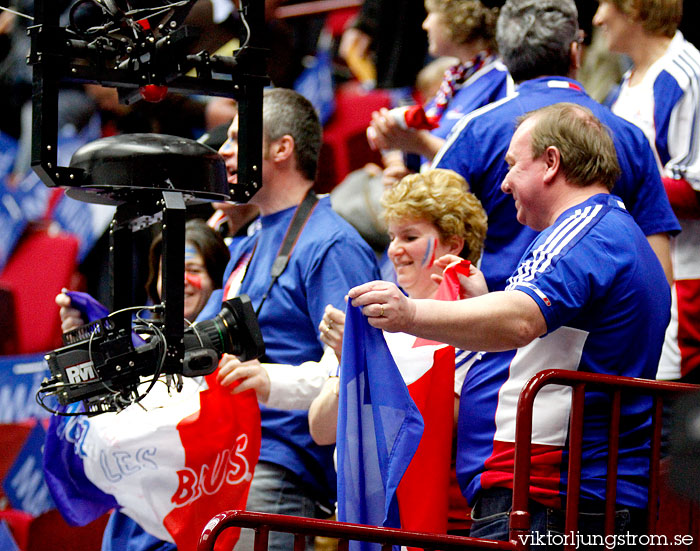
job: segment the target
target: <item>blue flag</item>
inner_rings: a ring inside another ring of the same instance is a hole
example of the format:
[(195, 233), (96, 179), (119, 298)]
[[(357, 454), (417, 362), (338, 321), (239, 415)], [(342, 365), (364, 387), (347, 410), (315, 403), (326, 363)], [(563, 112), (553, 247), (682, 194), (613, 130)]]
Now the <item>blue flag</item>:
[[(412, 398), (388, 348), (381, 330), (371, 327), (358, 307), (348, 306), (340, 372), (340, 382), (337, 449), (338, 457), (338, 517), (341, 521), (387, 527), (400, 527), (397, 488), (420, 442), (424, 427), (422, 417)], [(370, 549), (371, 545), (367, 544), (361, 548)]]

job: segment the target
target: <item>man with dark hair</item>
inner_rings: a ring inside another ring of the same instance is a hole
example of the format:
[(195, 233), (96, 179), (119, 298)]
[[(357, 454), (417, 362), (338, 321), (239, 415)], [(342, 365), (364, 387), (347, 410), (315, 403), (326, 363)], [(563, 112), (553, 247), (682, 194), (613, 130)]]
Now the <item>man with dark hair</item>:
[[(470, 368), (464, 383), (460, 403), (457, 446), (457, 472), (462, 490), (473, 508), (471, 536), (508, 541), (513, 475), (516, 403), (524, 383), (542, 370), (552, 368), (653, 379), (670, 315), (670, 292), (661, 266), (650, 245), (620, 199), (609, 192), (619, 174), (614, 144), (605, 126), (587, 109), (575, 104), (555, 104), (522, 117), (506, 152), (508, 170), (500, 189), (514, 198), (518, 220), (540, 233), (523, 256), (504, 289), (456, 302), (408, 299), (393, 283), (374, 281), (349, 291), (353, 306), (361, 306), (371, 325), (389, 331), (401, 331), (465, 349), (488, 352)], [(548, 533), (563, 534), (567, 479), (568, 423), (571, 403), (569, 390), (552, 386), (541, 391), (535, 404), (532, 433), (531, 528), (535, 540), (550, 543)], [(617, 493), (616, 534), (643, 533), (649, 476), (650, 397), (633, 396), (623, 399)], [(599, 392), (586, 394), (578, 533), (604, 535), (603, 516), (606, 489), (609, 398)], [(558, 549), (557, 545), (531, 545), (531, 549)]]
[(518, 85), (515, 95), (477, 111), (463, 118), (457, 125), (433, 163), (436, 167), (452, 169), (464, 176), (473, 191), (481, 201), (489, 217), (489, 228), (481, 266), (491, 290), (501, 290), (525, 249), (537, 235), (534, 231), (517, 223), (513, 199), (502, 193), (499, 187), (507, 171), (504, 156), (513, 133), (516, 119), (528, 111), (559, 102), (571, 102), (588, 107), (611, 130), (622, 172), (613, 192), (621, 198), (649, 240), (671, 280), (669, 234), (676, 234), (680, 228), (666, 197), (653, 154), (642, 133), (633, 125), (616, 116), (590, 98), (573, 78), (579, 66), (581, 48), (576, 6), (573, 0), (508, 0), (502, 8), (497, 27), (497, 40), (503, 60)]
[[(300, 205), (308, 200), (315, 179), (322, 135), (319, 120), (310, 102), (291, 89), (265, 90), (263, 101), (263, 140), (262, 187), (248, 202), (258, 207), (261, 216), (251, 224), (248, 237), (236, 239), (230, 248), (231, 260), (224, 276), (224, 300), (242, 293), (249, 295), (256, 310), (266, 349), (264, 360), (242, 363), (232, 356), (224, 356), (218, 379), (225, 385), (232, 385), (233, 393), (254, 387), (263, 404), (275, 394), (277, 382), (295, 386), (295, 395), (308, 394), (310, 401), (325, 381), (325, 377), (314, 377), (315, 382), (298, 380), (299, 366), (306, 362), (319, 362), (324, 352), (317, 330), (327, 303), (344, 310), (344, 297), (349, 287), (378, 277), (374, 253), (350, 225), (333, 212), (328, 197), (319, 197), (294, 243), (286, 268), (275, 281), (271, 276), (271, 268), (276, 264), (286, 234), (292, 231), (292, 220)], [(310, 517), (333, 512), (336, 484), (332, 446), (317, 446), (309, 434), (307, 411), (298, 409), (285, 411), (261, 405), (262, 437), (260, 459), (255, 471), (247, 506), (249, 510)], [(220, 152), (225, 161), (230, 185), (237, 185), (238, 154), (237, 141), (238, 121), (235, 117)], [(268, 549), (281, 551), (293, 548), (293, 537), (287, 534), (271, 533)], [(252, 532), (244, 530), (236, 549), (252, 549)]]

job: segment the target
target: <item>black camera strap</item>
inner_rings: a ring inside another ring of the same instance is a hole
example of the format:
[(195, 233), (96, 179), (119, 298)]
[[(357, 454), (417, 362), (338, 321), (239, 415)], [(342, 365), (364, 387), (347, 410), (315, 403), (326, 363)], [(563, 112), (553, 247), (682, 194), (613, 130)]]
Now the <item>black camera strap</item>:
[(309, 190), (302, 202), (298, 205), (290, 224), (287, 229), (285, 236), (271, 270), (271, 282), (262, 299), (256, 311), (258, 317), (262, 307), (275, 283), (286, 268), (293, 249), (305, 225), (318, 201), (318, 198), (312, 189)]

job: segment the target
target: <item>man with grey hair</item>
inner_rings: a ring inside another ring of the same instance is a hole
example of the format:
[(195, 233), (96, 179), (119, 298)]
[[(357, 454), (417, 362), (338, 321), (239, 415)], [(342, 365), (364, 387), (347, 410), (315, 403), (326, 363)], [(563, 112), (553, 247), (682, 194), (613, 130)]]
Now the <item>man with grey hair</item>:
[[(502, 192), (515, 198), (518, 220), (540, 233), (524, 254), (503, 292), (487, 292), (476, 273), (460, 281), (468, 298), (458, 301), (410, 300), (392, 282), (374, 281), (348, 291), (353, 307), (361, 307), (370, 325), (388, 331), (399, 331), (466, 349), (487, 351), (469, 369), (462, 388), (457, 443), (457, 473), (462, 490), (473, 509), (470, 536), (508, 541), (513, 486), (517, 400), (525, 382), (544, 370), (552, 368), (602, 374), (653, 378), (670, 315), (671, 294), (662, 268), (646, 238), (619, 198), (610, 193), (619, 173), (614, 144), (606, 128), (584, 107), (569, 102), (546, 106), (514, 121), (517, 126), (505, 156), (509, 169), (501, 185)], [(575, 441), (568, 428), (571, 406), (570, 391), (548, 385), (537, 395), (532, 426), (530, 497), (530, 549), (561, 549), (563, 540), (569, 452)], [(617, 471), (615, 535), (644, 534), (648, 494), (651, 397), (636, 394), (623, 397)], [(577, 540), (599, 549), (603, 533), (608, 463), (609, 395), (592, 391), (585, 396)]]
[(508, 0), (502, 8), (497, 27), (497, 40), (500, 54), (514, 79), (518, 84), (515, 95), (485, 107), (465, 117), (456, 125), (443, 148), (434, 159), (433, 166), (455, 170), (468, 181), (472, 190), (481, 201), (489, 217), (489, 227), (481, 266), (491, 291), (503, 289), (507, 278), (516, 266), (523, 252), (536, 236), (536, 232), (517, 223), (514, 200), (499, 189), (508, 169), (504, 159), (518, 117), (529, 111), (558, 102), (570, 102), (588, 107), (612, 132), (622, 172), (613, 192), (619, 196), (642, 229), (663, 265), (669, 280), (671, 280), (669, 236), (678, 232), (680, 227), (667, 199), (652, 152), (641, 131), (594, 101), (573, 78), (580, 64), (581, 47), (575, 0)]

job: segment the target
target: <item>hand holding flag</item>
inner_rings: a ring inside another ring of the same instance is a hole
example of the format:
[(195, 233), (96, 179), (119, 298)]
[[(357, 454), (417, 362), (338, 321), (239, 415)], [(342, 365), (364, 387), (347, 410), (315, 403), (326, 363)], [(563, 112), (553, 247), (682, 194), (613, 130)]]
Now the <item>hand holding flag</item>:
[[(447, 532), (447, 504), (453, 419), (455, 352), (453, 347), (400, 333), (390, 334), (373, 329), (370, 325), (383, 324), (391, 327), (409, 301), (395, 286), (386, 282), (372, 282), (353, 289), (349, 295), (354, 300), (347, 313), (341, 365), (337, 443), (338, 455), (338, 518), (342, 521), (439, 533)], [(437, 295), (441, 300), (455, 300), (458, 296), (457, 269), (449, 269)], [(358, 544), (361, 549), (372, 549), (371, 545)]]

